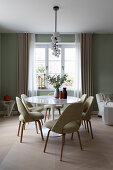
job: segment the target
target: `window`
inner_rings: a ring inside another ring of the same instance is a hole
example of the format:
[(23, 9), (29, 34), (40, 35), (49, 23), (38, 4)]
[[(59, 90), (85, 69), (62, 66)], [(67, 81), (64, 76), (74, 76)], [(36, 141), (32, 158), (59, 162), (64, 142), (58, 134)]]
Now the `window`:
[[(35, 70), (36, 76), (34, 77), (38, 80), (34, 81), (37, 82), (37, 87), (41, 87), (39, 86), (51, 88), (52, 87), (48, 85), (46, 81), (44, 85), (44, 80), (42, 80), (42, 75), (46, 76), (51, 75), (62, 75), (67, 74), (68, 76), (68, 80), (65, 84), (65, 87), (66, 85), (68, 89), (72, 89), (74, 84), (74, 81), (76, 73), (76, 63), (77, 58), (76, 55), (76, 51), (75, 44), (70, 43), (68, 44), (61, 44), (61, 53), (58, 59), (57, 57), (56, 57), (52, 55), (52, 51), (49, 44), (42, 44), (36, 43), (35, 46)], [(42, 81), (40, 84), (39, 77)]]
[(60, 58), (58, 58), (53, 55), (52, 56), (52, 51), (49, 47), (49, 52), (48, 59), (49, 63), (48, 64), (49, 68), (48, 66), (49, 74), (50, 75), (52, 75), (50, 76), (57, 74), (57, 75), (61, 75), (61, 55), (58, 57)]

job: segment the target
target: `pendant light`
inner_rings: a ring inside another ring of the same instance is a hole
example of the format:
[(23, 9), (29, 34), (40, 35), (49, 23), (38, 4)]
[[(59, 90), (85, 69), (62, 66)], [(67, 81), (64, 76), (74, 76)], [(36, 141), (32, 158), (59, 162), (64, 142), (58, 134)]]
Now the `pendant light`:
[(53, 9), (55, 12), (55, 32), (54, 32), (52, 37), (51, 38), (52, 41), (51, 46), (52, 51), (54, 51), (51, 53), (57, 57), (59, 57), (60, 53), (60, 48), (59, 50), (60, 46), (58, 44), (61, 40), (61, 38), (59, 32), (57, 32), (57, 12), (59, 9), (59, 7), (58, 6), (54, 6)]

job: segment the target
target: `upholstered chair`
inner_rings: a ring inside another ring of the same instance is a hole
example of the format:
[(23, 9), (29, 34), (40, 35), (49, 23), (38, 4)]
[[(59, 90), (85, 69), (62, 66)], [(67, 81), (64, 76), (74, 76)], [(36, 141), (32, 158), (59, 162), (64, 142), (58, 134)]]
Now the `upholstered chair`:
[[(21, 99), (18, 97), (16, 97), (16, 101), (18, 110), (20, 114), (19, 119), (18, 135), (19, 136), (20, 129), (21, 127), (21, 132), (20, 143), (22, 143), (23, 131), (25, 124), (25, 123), (30, 122), (35, 122), (36, 126), (36, 130), (38, 134), (37, 123), (38, 122), (39, 127), (41, 134), (42, 140), (44, 140), (43, 136), (42, 129), (41, 125), (40, 120), (44, 118), (44, 115), (42, 113), (38, 112), (31, 112), (27, 109), (25, 108), (24, 104), (23, 104)], [(22, 127), (21, 125), (22, 122)]]
[[(34, 107), (30, 102), (26, 102), (25, 99), (28, 97), (24, 94), (21, 94), (21, 99), (26, 109), (31, 112), (42, 112), (43, 111), (43, 107)], [(43, 125), (43, 121), (41, 120), (42, 125)]]
[(93, 96), (89, 96), (86, 100), (83, 107), (82, 120), (84, 121), (85, 127), (85, 129), (87, 125), (88, 134), (89, 132), (89, 128), (90, 126), (91, 135), (93, 140), (93, 135), (91, 123), (91, 114), (94, 102), (94, 97)]
[(86, 100), (87, 96), (87, 94), (83, 94), (80, 99), (81, 99), (81, 101), (83, 104)]
[(63, 147), (65, 142), (65, 138), (66, 134), (77, 132), (80, 145), (82, 151), (82, 146), (80, 138), (79, 129), (79, 128), (81, 124), (82, 114), (83, 108), (83, 104), (81, 102), (77, 102), (79, 103), (70, 104), (63, 112), (59, 118), (55, 120), (49, 121), (45, 124), (46, 128), (48, 128), (49, 129), (46, 141), (45, 143), (44, 152), (46, 151), (47, 144), (49, 136), (49, 135), (51, 131), (59, 134), (62, 134), (62, 143), (61, 150), (60, 158), (61, 162), (62, 160)]
[(21, 98), (25, 104), (29, 111), (36, 111), (40, 112), (43, 111), (43, 107), (34, 107), (30, 102), (26, 102), (25, 99), (29, 96), (24, 95), (26, 94), (21, 94)]
[[(51, 106), (49, 105), (44, 105), (44, 107), (46, 110), (45, 117), (44, 118), (44, 122), (46, 122), (47, 113), (49, 110), (48, 116), (48, 120), (50, 116)], [(56, 105), (55, 108), (56, 109), (59, 111), (59, 115), (61, 115), (61, 113), (60, 109), (64, 107), (64, 105)], [(49, 95), (54, 95), (54, 92), (52, 92), (47, 95), (51, 96)]]

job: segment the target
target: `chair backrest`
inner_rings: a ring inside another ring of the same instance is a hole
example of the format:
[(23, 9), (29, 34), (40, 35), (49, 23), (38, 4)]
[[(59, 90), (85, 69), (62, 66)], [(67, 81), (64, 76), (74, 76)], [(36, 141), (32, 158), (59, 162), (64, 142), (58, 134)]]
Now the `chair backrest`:
[(81, 102), (84, 103), (86, 101), (87, 95), (88, 94), (83, 94), (81, 97)]
[(23, 103), (27, 110), (32, 107), (33, 107), (31, 103), (30, 102), (26, 102), (25, 99), (28, 97), (24, 94), (21, 94), (21, 99)]
[(91, 117), (91, 113), (94, 102), (94, 97), (93, 96), (89, 96), (86, 100), (84, 104), (84, 112), (86, 113), (85, 117), (88, 121)]
[(78, 103), (74, 103), (69, 105), (63, 112), (62, 114), (58, 119), (54, 126), (53, 125), (52, 131), (56, 132), (57, 133), (62, 134), (63, 128), (64, 126), (70, 122), (76, 121), (79, 120), (81, 121), (82, 114), (83, 108), (83, 103), (79, 102)]
[(16, 97), (16, 101), (18, 110), (21, 116), (22, 114), (23, 117), (25, 122), (29, 120), (30, 118), (29, 114), (28, 113), (28, 112), (24, 106), (24, 105), (19, 97)]

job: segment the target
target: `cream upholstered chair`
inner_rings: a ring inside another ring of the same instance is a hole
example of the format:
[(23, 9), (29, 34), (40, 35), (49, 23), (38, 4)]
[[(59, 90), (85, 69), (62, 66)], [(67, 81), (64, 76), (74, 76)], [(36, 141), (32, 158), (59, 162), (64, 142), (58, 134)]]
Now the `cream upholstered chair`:
[(81, 101), (83, 104), (86, 100), (87, 96), (87, 94), (83, 94), (80, 99), (81, 99)]
[[(81, 101), (84, 105), (85, 100), (86, 102), (87, 94), (83, 94), (80, 99), (81, 99)], [(73, 138), (73, 133), (71, 138), (72, 140)], [(81, 123), (83, 126), (83, 121)], [(86, 128), (86, 123), (85, 126)]]
[(39, 112), (43, 111), (43, 107), (34, 107), (30, 102), (26, 102), (25, 99), (28, 97), (24, 94), (21, 94), (21, 98), (22, 100), (25, 104), (29, 111), (37, 111)]
[[(29, 102), (27, 102), (24, 100), (28, 97), (24, 94), (21, 94), (21, 99), (24, 105), (28, 111), (33, 112), (42, 112), (43, 111), (43, 107), (37, 107), (31, 106), (33, 105)], [(41, 120), (42, 125), (43, 125), (43, 121)]]
[(45, 145), (44, 150), (45, 153), (47, 144), (49, 136), (49, 135), (51, 131), (59, 134), (62, 134), (62, 144), (61, 149), (60, 160), (62, 160), (63, 147), (65, 142), (65, 135), (69, 133), (72, 133), (77, 132), (78, 136), (81, 149), (82, 151), (82, 146), (80, 138), (79, 130), (80, 124), (81, 126), (81, 121), (83, 108), (83, 104), (80, 102), (78, 103), (70, 104), (63, 112), (61, 116), (57, 119), (55, 120), (49, 121), (45, 124), (46, 128), (48, 128), (49, 129)]
[[(44, 122), (46, 122), (47, 113), (49, 110), (48, 118), (48, 120), (50, 116), (51, 106), (49, 105), (44, 105), (44, 107), (46, 110), (45, 117), (44, 118)], [(63, 108), (64, 105), (56, 105), (55, 108), (59, 111), (59, 115), (61, 115), (60, 109)], [(54, 95), (54, 92), (52, 92), (47, 95), (51, 96), (49, 95)]]
[(86, 100), (83, 107), (82, 119), (84, 122), (85, 126), (85, 128), (87, 124), (88, 134), (89, 132), (89, 127), (90, 125), (90, 129), (92, 138), (93, 140), (93, 135), (91, 123), (90, 118), (91, 120), (91, 115), (92, 109), (94, 102), (94, 97), (93, 96), (89, 96)]
[[(19, 122), (18, 135), (19, 137), (20, 127), (21, 129), (21, 134), (20, 143), (22, 143), (23, 132), (24, 126), (26, 122), (35, 122), (36, 126), (36, 130), (37, 128), (37, 122), (38, 120), (38, 124), (40, 129), (42, 140), (44, 140), (43, 136), (42, 129), (41, 125), (40, 120), (44, 118), (44, 115), (43, 114), (39, 112), (40, 113), (34, 112), (29, 112), (29, 110), (27, 110), (19, 97), (16, 97), (16, 101), (18, 110), (20, 114), (19, 118)], [(22, 122), (22, 126), (21, 128), (21, 124)]]

